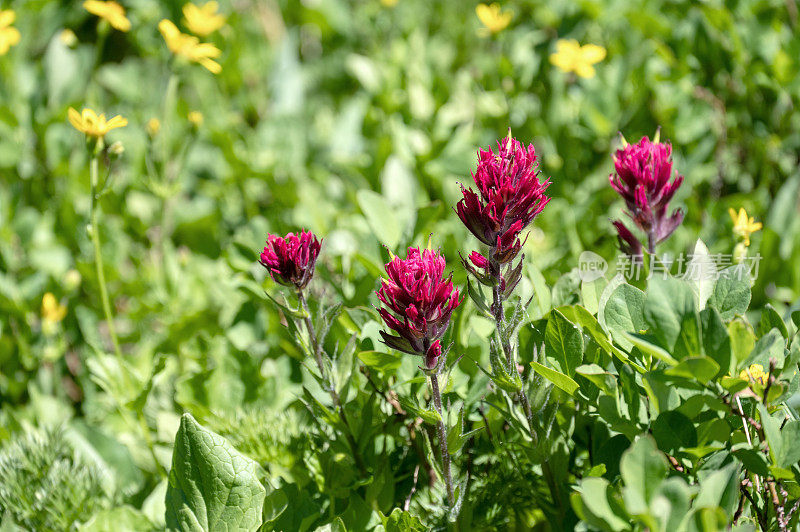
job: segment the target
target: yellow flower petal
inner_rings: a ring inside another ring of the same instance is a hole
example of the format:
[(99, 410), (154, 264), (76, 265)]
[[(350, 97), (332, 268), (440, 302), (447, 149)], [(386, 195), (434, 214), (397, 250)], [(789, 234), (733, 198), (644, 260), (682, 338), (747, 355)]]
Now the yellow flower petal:
[(190, 3), (183, 6), (184, 22), (191, 32), (201, 36), (206, 36), (221, 28), (225, 23), (226, 17), (217, 13), (218, 9), (218, 3), (214, 1), (210, 1), (201, 6)]
[(595, 68), (591, 64), (587, 63), (580, 62), (575, 64), (573, 69), (577, 75), (583, 78), (591, 78), (595, 76)]
[(15, 12), (12, 10), (0, 10), (0, 29), (5, 28), (9, 26), (14, 23), (16, 16)]
[(606, 56), (606, 50), (604, 47), (592, 44), (588, 44), (581, 47), (581, 53), (583, 60), (593, 64), (602, 61)]

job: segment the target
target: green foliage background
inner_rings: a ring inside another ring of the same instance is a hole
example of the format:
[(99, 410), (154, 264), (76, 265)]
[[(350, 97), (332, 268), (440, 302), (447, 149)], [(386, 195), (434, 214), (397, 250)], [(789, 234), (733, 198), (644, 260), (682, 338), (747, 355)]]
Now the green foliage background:
[[(620, 217), (622, 204), (607, 184), (620, 131), (631, 141), (657, 130), (673, 143), (676, 169), (687, 178), (674, 203), (685, 206), (687, 219), (664, 247), (670, 253), (690, 252), (700, 237), (713, 253), (731, 253), (735, 242), (727, 209), (743, 207), (766, 227), (754, 235), (750, 251), (763, 256), (748, 315), (755, 324), (768, 302), (784, 317), (800, 307), (800, 71), (796, 5), (790, 1), (515, 1), (502, 4), (515, 15), (507, 30), (483, 37), (472, 2), (404, 0), (389, 8), (377, 0), (223, 1), (228, 24), (210, 39), (223, 51), (221, 75), (173, 61), (156, 27), (163, 17), (179, 22), (181, 2), (126, 1), (132, 31), (112, 31), (98, 53), (96, 19), (74, 2), (28, 0), (2, 3), (15, 10), (22, 41), (0, 59), (0, 447), (0, 474), (21, 446), (47, 446), (53, 426), (65, 431), (78, 455), (62, 460), (57, 481), (76, 497), (92, 499), (94, 514), (73, 516), (74, 521), (101, 531), (105, 523), (130, 523), (130, 529), (162, 528), (173, 445), (183, 411), (188, 412), (259, 464), (259, 477), (268, 487), (263, 520), (278, 519), (275, 529), (296, 530), (341, 522), (347, 529), (412, 527), (410, 514), (395, 514), (412, 488), (416, 457), (395, 430), (391, 409), (372, 394), (364, 377), (357, 377), (348, 408), (360, 414), (364, 438), (381, 431), (372, 484), (357, 486), (352, 466), (303, 404), (304, 388), (318, 391), (282, 315), (263, 293), (280, 293), (256, 261), (266, 235), (306, 228), (325, 238), (313, 290), (316, 300), (346, 305), (325, 346), (346, 355), (337, 370), (345, 377), (354, 364), (367, 365), (384, 385), (421, 398), (425, 390), (414, 360), (382, 353), (373, 293), (388, 253), (431, 240), (445, 254), (458, 286), (467, 280), (457, 258), (478, 247), (452, 211), (476, 161), (476, 151), (508, 133), (535, 144), (553, 201), (538, 218), (525, 247), (527, 276), (522, 285), (523, 301), (535, 293), (531, 321), (579, 298), (568, 276), (583, 249), (595, 251), (613, 263), (617, 243), (609, 219)], [(70, 106), (126, 116), (130, 124), (109, 134), (126, 152), (112, 167), (113, 189), (101, 198), (103, 253), (126, 364), (111, 356), (86, 228), (89, 212), (88, 161), (81, 137), (65, 119)], [(507, 469), (492, 466), (498, 457), (488, 459), (473, 512), (486, 528), (542, 523), (545, 517)], [(548, 63), (559, 37), (603, 45), (609, 53), (590, 80), (567, 75)], [(486, 341), (494, 327), (467, 302), (454, 316), (453, 351), (488, 364)], [(465, 358), (449, 392), (464, 402), (479, 400), (487, 379)], [(42, 328), (41, 302), (48, 291), (69, 309), (52, 333)], [(20, 526), (60, 528), (64, 524), (38, 513)], [(58, 37), (65, 27), (74, 30), (79, 42), (70, 48)], [(204, 113), (204, 123), (195, 129), (185, 117), (193, 109)], [(152, 140), (144, 125), (155, 116), (163, 124)], [(412, 504), (415, 515), (424, 515), (437, 491), (426, 501)], [(0, 497), (0, 509), (14, 509), (8, 498)], [(86, 472), (78, 477), (64, 472), (76, 467)]]

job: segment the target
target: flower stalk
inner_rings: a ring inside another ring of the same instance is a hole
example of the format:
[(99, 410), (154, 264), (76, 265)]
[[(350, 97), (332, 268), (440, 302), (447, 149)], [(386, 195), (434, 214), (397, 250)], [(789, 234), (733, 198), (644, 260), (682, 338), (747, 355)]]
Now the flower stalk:
[(354, 459), (359, 470), (362, 474), (366, 474), (366, 468), (358, 450), (358, 446), (352, 433), (352, 430), (347, 418), (340, 398), (336, 390), (333, 380), (325, 369), (322, 354), (322, 346), (316, 333), (311, 316), (310, 310), (308, 305), (302, 288), (298, 288), (297, 293), (300, 309), (303, 313), (303, 322), (309, 336), (310, 346), (325, 387), (331, 398), (334, 407), (337, 411), (345, 429), (344, 433), (353, 454)]
[(109, 333), (116, 357), (122, 360), (122, 354), (117, 336), (106, 283), (99, 230), (99, 204), (98, 199), (99, 189), (99, 154), (95, 148), (92, 153), (90, 161), (91, 201), (89, 233), (93, 244), (96, 273), (100, 291), (101, 301)]
[(443, 474), (445, 481), (449, 506), (453, 508), (455, 505), (454, 491), (451, 472), (451, 458), (449, 452), (447, 438), (447, 430), (444, 421), (444, 417), (437, 373), (431, 373), (430, 378), (433, 402), (440, 419), (437, 426), (438, 437), (439, 437)]

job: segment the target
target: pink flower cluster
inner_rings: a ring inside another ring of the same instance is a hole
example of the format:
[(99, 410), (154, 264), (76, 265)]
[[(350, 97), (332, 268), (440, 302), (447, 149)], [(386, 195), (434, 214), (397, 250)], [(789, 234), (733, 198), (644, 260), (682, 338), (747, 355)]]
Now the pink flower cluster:
[(455, 288), (450, 277), (444, 279), (445, 259), (439, 253), (430, 249), (421, 250), (409, 246), (405, 260), (395, 256), (385, 266), (388, 279), (382, 279), (380, 288), (377, 292), (378, 298), (386, 306), (378, 311), (388, 327), (398, 334), (394, 335), (381, 331), (382, 338), (387, 345), (400, 351), (424, 356), (426, 368), (432, 369), (436, 366), (441, 352), (440, 340), (448, 327), (453, 310), (459, 305), (459, 290)]
[(292, 286), (299, 290), (303, 289), (311, 279), (313, 275), (317, 258), (322, 244), (311, 231), (304, 231), (297, 235), (290, 233), (284, 238), (269, 233), (266, 245), (261, 253), (259, 262), (267, 269), (274, 281), (286, 286)]
[[(668, 215), (669, 202), (683, 182), (683, 176), (678, 175), (673, 179), (672, 149), (669, 143), (652, 142), (645, 136), (636, 144), (628, 144), (614, 154), (614, 162), (616, 173), (609, 178), (612, 188), (624, 198), (627, 210), (626, 214), (633, 220), (634, 224), (648, 235), (648, 252), (653, 253), (655, 245), (670, 236), (683, 220), (684, 214), (680, 208)], [(623, 251), (632, 255), (641, 255), (641, 244), (620, 220), (614, 222)]]
[[(490, 247), (489, 259), (481, 257), (484, 261), (492, 260), (499, 264), (508, 263), (516, 257), (522, 246), (520, 234), (544, 208), (550, 199), (544, 194), (550, 180), (539, 182), (537, 158), (533, 144), (527, 147), (509, 135), (498, 142), (498, 151), (488, 150), (478, 150), (479, 160), (477, 170), (471, 175), (479, 192), (462, 186), (462, 197), (456, 208), (457, 214), (467, 228), (482, 242)], [(473, 260), (476, 267), (483, 267)]]

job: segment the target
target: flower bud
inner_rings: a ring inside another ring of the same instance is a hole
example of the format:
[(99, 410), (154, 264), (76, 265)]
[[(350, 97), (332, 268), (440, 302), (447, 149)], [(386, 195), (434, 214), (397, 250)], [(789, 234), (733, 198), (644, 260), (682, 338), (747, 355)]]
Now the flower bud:
[[(665, 240), (682, 222), (684, 214), (680, 208), (668, 214), (669, 202), (684, 180), (683, 176), (677, 175), (673, 178), (672, 148), (669, 143), (652, 142), (645, 136), (636, 144), (626, 144), (614, 154), (615, 174), (611, 174), (609, 178), (612, 188), (624, 199), (626, 206), (626, 213), (641, 230), (648, 234), (649, 242), (653, 246)], [(630, 245), (627, 234), (623, 237), (620, 232), (620, 238)], [(618, 232), (621, 228), (616, 224)]]
[(274, 281), (286, 286), (292, 286), (299, 290), (303, 289), (309, 282), (313, 275), (318, 254), (320, 250), (321, 243), (311, 231), (303, 231), (297, 235), (290, 233), (285, 237), (280, 237), (272, 234), (268, 235), (267, 243), (260, 256), (259, 262), (267, 269)]
[(395, 349), (424, 357), (426, 368), (432, 369), (441, 353), (441, 347), (438, 342), (446, 332), (453, 311), (460, 303), (458, 289), (454, 287), (451, 277), (443, 278), (445, 259), (439, 253), (429, 249), (420, 250), (417, 248), (409, 247), (406, 260), (395, 256), (385, 267), (388, 278), (381, 281), (381, 286), (377, 293), (379, 299), (385, 307), (378, 310), (387, 326), (398, 334), (394, 335), (381, 331), (381, 335), (385, 344)]

